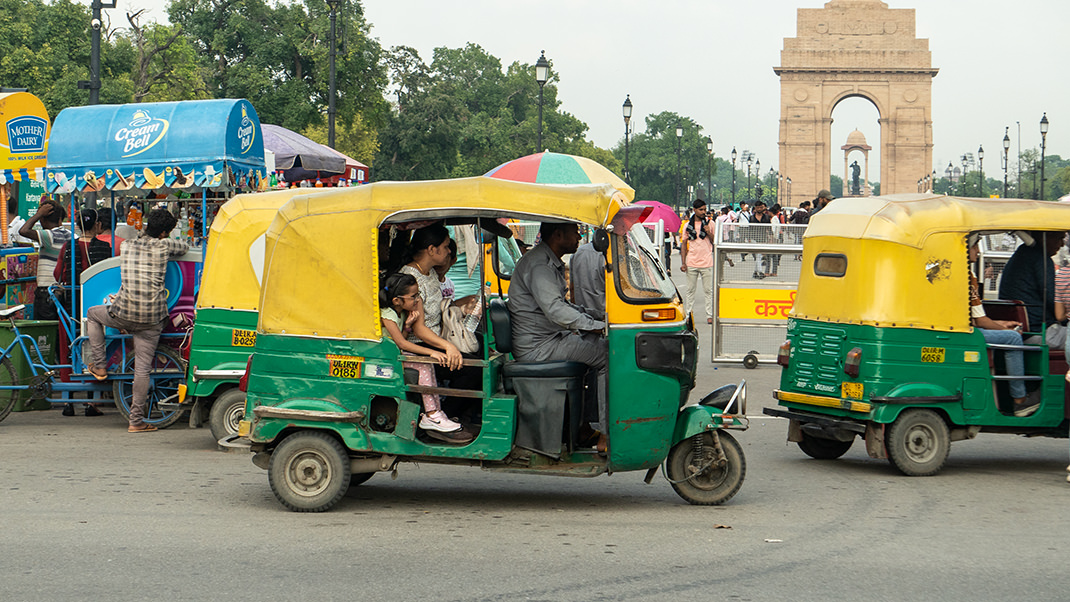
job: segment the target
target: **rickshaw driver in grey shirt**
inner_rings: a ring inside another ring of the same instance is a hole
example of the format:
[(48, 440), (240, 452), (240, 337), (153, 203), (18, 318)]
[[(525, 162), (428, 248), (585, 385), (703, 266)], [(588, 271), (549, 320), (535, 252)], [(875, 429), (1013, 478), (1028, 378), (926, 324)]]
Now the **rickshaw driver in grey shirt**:
[(577, 252), (580, 237), (577, 225), (569, 223), (542, 223), (540, 230), (541, 242), (525, 254), (518, 262), (510, 280), (508, 307), (510, 312), (514, 355), (519, 361), (575, 361), (584, 363), (599, 371), (598, 400), (599, 432), (606, 433), (606, 406), (605, 399), (607, 379), (608, 345), (603, 335), (606, 323), (587, 314), (584, 309), (566, 300), (567, 290), (563, 255)]

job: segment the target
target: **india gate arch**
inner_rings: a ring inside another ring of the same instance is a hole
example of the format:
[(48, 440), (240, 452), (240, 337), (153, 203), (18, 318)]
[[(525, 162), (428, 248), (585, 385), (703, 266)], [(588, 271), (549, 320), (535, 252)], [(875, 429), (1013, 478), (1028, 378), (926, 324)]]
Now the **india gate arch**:
[(932, 68), (928, 40), (915, 38), (915, 9), (891, 9), (881, 0), (831, 0), (821, 9), (798, 9), (796, 38), (785, 38), (780, 65), (773, 70), (781, 79), (781, 114), (779, 132), (779, 173), (792, 179), (789, 207), (814, 198), (821, 189), (829, 189), (832, 151), (831, 129), (833, 109), (845, 98), (860, 97), (870, 101), (878, 111), (880, 131), (880, 181), (882, 194), (916, 192), (918, 179), (932, 172), (932, 80), (939, 70)]

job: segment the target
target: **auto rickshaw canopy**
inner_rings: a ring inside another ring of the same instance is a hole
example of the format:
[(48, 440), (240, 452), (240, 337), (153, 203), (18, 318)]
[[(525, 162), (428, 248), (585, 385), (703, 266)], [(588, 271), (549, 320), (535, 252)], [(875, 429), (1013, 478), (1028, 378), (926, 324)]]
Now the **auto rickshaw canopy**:
[(381, 182), (355, 188), (343, 188), (315, 194), (296, 196), (282, 206), (268, 230), (258, 332), (342, 339), (380, 340), (381, 330), (378, 294), (379, 285), (378, 232), (385, 222), (446, 219), (451, 217), (480, 218), (526, 217), (540, 221), (568, 221), (600, 227), (607, 225), (615, 214), (629, 202), (624, 195), (609, 185), (558, 185), (528, 184), (482, 177), (449, 180), (412, 182)]
[(221, 206), (210, 227), (205, 263), (196, 308), (216, 308), (253, 311), (259, 311), (260, 291), (263, 273), (266, 232), (279, 208), (295, 196), (310, 193), (308, 188), (292, 188), (262, 193), (239, 194)]
[[(970, 280), (965, 235), (975, 232), (1024, 231), (1035, 230), (1070, 231), (1070, 205), (1031, 200), (962, 198), (928, 194), (911, 194), (835, 200), (813, 217), (804, 236), (804, 263), (792, 317), (840, 323), (962, 332), (971, 330), (968, 302)], [(819, 271), (817, 260), (828, 261), (837, 255), (846, 259), (843, 276)]]

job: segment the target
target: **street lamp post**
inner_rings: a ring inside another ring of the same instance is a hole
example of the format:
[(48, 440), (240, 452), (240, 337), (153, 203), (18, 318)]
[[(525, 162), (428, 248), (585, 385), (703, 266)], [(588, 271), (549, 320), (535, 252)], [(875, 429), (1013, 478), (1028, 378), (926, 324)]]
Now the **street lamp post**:
[(734, 205), (736, 201), (736, 167), (737, 151), (734, 146), (731, 152), (732, 166), (732, 173), (731, 196), (733, 204)]
[(1009, 136), (1009, 125), (1005, 129), (1005, 136), (1003, 140), (1003, 149), (1002, 166), (1004, 174), (1003, 198), (1007, 198), (1008, 194), (1008, 178), (1009, 156), (1009, 150), (1011, 143)]
[(770, 168), (768, 173), (769, 181), (767, 185), (771, 187), (776, 187), (775, 192), (774, 197), (775, 198), (774, 203), (779, 203), (779, 187), (775, 186), (777, 185), (776, 171), (772, 168)]
[(1045, 175), (1044, 177), (1045, 164), (1046, 136), (1049, 126), (1045, 111), (1040, 122), (1040, 131), (1042, 136), (1041, 153), (1041, 158), (1040, 195), (1040, 199), (1044, 201)]
[(707, 177), (707, 191), (708, 201), (712, 202), (712, 178), (713, 158), (714, 144), (711, 137), (707, 137), (708, 162)]
[[(754, 170), (755, 177), (755, 182), (760, 183), (761, 176), (760, 175), (760, 160), (755, 159), (755, 172)], [(756, 188), (759, 192), (759, 196), (758, 194), (757, 200), (761, 199), (760, 190), (761, 192), (761, 186)]]
[(101, 86), (100, 77), (100, 47), (102, 23), (102, 8), (116, 8), (116, 0), (106, 3), (101, 0), (92, 0), (91, 5), (92, 16), (91, 21), (91, 46), (90, 81), (82, 80), (77, 82), (78, 89), (89, 89), (89, 105), (99, 104), (99, 91)]
[(952, 179), (953, 173), (953, 167), (951, 162), (949, 161), (948, 167), (946, 168), (945, 173), (946, 177), (948, 181), (948, 193), (954, 192)]
[(984, 155), (983, 146), (979, 146), (978, 152), (979, 168), (979, 190), (978, 197), (982, 199), (984, 195), (983, 168), (983, 161)]
[(678, 212), (680, 209), (679, 197), (680, 175), (680, 169), (681, 153), (683, 129), (681, 124), (677, 123), (675, 131), (677, 142), (677, 157), (676, 182), (674, 194), (674, 203)]
[(538, 142), (536, 152), (543, 152), (542, 137), (543, 105), (543, 89), (545, 84), (548, 80), (548, 74), (550, 65), (545, 56), (545, 51), (543, 50), (535, 65), (536, 75), (536, 80), (539, 86), (539, 94), (538, 135)]
[(790, 177), (786, 177), (786, 182), (787, 186), (785, 199), (790, 205), (791, 201), (791, 184), (792, 182)]
[(967, 158), (965, 154), (961, 155), (962, 169), (959, 182), (961, 190), (960, 193), (964, 197), (966, 193), (966, 184), (967, 162)]
[(633, 107), (628, 94), (622, 106), (622, 110), (625, 127), (625, 149), (626, 153), (625, 160), (624, 173), (626, 182), (630, 180), (629, 167), (629, 145), (630, 123)]
[(750, 154), (746, 154), (747, 172), (747, 195), (749, 200), (751, 181), (751, 169), (753, 161), (753, 155)]
[(330, 33), (329, 56), (329, 94), (328, 117), (328, 146), (333, 149), (335, 148), (336, 91), (336, 23), (337, 7), (339, 0), (327, 0), (330, 10)]

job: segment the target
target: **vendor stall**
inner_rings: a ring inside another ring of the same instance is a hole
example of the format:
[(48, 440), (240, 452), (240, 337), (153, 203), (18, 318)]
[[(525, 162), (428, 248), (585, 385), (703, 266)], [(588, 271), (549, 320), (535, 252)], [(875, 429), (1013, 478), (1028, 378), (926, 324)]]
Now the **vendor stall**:
[(280, 126), (264, 123), (264, 147), (275, 154), (275, 169), (287, 185), (300, 182), (320, 180), (321, 184), (327, 179), (341, 177), (347, 172), (346, 166), (347, 158), (343, 155), (302, 135)]
[(11, 222), (6, 201), (11, 197), (19, 198), (18, 215), (23, 219), (36, 210), (43, 188), (50, 127), (49, 116), (41, 100), (28, 92), (0, 93), (0, 197), (0, 279), (0, 304), (15, 305), (33, 302), (37, 256), (32, 247), (11, 248), (7, 225)]
[[(265, 175), (263, 133), (255, 110), (247, 100), (211, 100), (74, 107), (62, 110), (56, 119), (51, 136), (46, 177), (47, 191), (52, 194), (110, 192), (113, 203), (116, 197), (142, 198), (179, 203), (178, 210), (190, 220), (178, 226), (196, 242), (204, 238), (215, 209), (238, 192), (258, 190), (266, 186)], [(200, 207), (194, 204), (199, 195)], [(200, 227), (189, 227), (197, 221)]]

